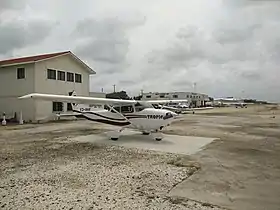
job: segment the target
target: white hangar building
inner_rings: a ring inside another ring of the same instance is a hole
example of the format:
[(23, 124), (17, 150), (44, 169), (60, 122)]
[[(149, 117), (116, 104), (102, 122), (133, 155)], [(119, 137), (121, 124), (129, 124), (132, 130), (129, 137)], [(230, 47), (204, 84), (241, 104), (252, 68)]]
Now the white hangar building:
[(35, 101), (31, 99), (23, 100), (19, 100), (18, 97), (35, 92), (40, 93), (69, 95), (71, 91), (75, 90), (78, 96), (90, 96), (89, 83), (89, 75), (97, 73), (77, 57), (70, 51), (56, 53), (39, 55), (5, 60), (0, 61), (0, 118), (2, 118), (2, 114), (5, 112), (7, 119), (14, 117), (19, 118), (19, 114), (21, 111), (24, 122), (36, 122), (45, 119), (55, 113), (63, 113), (71, 110), (70, 104), (58, 102), (40, 101)]
[(196, 107), (198, 107), (205, 106), (207, 101), (209, 101), (209, 96), (205, 94), (190, 92), (170, 92), (164, 93), (154, 92), (150, 92), (148, 93), (143, 93), (142, 96), (142, 100), (152, 100), (165, 99), (169, 100), (174, 99), (188, 99), (191, 104)]

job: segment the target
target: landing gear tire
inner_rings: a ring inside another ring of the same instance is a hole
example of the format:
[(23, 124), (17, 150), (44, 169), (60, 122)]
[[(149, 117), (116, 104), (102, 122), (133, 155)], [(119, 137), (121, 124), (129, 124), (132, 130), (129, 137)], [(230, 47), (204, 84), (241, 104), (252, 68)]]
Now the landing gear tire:
[(111, 140), (116, 141), (118, 140), (120, 136), (120, 132), (118, 131), (111, 131), (107, 133), (108, 136)]
[(151, 133), (147, 132), (142, 132), (142, 135), (149, 135)]
[(163, 137), (162, 133), (158, 132), (154, 133), (152, 133), (153, 137), (156, 141), (160, 141), (164, 138)]

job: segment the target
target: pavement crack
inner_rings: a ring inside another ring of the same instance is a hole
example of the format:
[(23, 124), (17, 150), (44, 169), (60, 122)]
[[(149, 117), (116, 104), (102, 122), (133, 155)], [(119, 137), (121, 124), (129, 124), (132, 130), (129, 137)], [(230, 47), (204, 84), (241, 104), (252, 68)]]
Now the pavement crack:
[(192, 160), (189, 156), (182, 156), (184, 157), (179, 157), (171, 160), (167, 163), (176, 166), (176, 167), (187, 168), (187, 172), (185, 177), (183, 178), (178, 182), (173, 185), (168, 191), (168, 193), (181, 183), (183, 182), (199, 171), (201, 169), (201, 165), (196, 161)]
[(186, 177), (185, 177), (180, 181), (174, 184), (168, 191), (169, 194), (173, 189), (186, 180), (199, 171), (199, 169), (195, 168), (191, 168), (188, 172)]

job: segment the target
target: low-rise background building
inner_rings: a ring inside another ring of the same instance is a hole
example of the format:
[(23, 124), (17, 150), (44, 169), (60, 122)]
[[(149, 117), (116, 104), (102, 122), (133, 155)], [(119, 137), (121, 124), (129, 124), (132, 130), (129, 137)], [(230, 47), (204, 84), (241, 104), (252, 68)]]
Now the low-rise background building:
[(191, 106), (197, 107), (206, 106), (206, 102), (209, 101), (209, 96), (205, 94), (200, 93), (188, 92), (150, 92), (148, 93), (143, 93), (142, 95), (142, 99), (140, 100), (148, 100), (167, 99), (188, 99)]

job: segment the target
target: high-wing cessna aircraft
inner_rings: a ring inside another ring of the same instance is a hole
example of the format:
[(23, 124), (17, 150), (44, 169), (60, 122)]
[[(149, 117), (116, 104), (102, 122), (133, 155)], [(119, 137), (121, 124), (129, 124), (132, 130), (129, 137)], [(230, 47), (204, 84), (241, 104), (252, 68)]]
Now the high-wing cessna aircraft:
[(247, 108), (248, 103), (245, 103), (244, 100), (231, 97), (227, 97), (229, 98), (218, 98), (214, 99), (215, 104), (217, 104), (219, 106), (235, 106), (237, 109), (238, 107), (245, 108), (243, 107)]
[[(77, 96), (74, 90), (70, 96), (62, 95), (45, 94), (35, 93), (30, 94), (19, 97), (19, 99), (26, 99), (31, 98), (36, 100), (57, 101), (71, 103), (72, 105), (73, 112), (75, 112), (77, 116), (85, 118), (92, 121), (113, 125), (122, 127), (119, 130), (112, 132), (111, 137), (112, 140), (117, 140), (119, 137), (121, 132), (126, 128), (130, 128), (135, 129), (141, 131), (145, 135), (151, 134), (158, 141), (162, 140), (162, 134), (158, 131), (160, 131), (165, 127), (169, 125), (177, 118), (178, 114), (166, 109), (158, 109), (154, 108), (152, 104), (166, 103), (171, 102), (185, 102), (188, 100), (159, 100), (143, 101), (131, 100), (113, 99), (105, 98), (85, 97)], [(104, 105), (105, 109), (95, 110), (91, 109), (91, 104), (100, 104)]]

